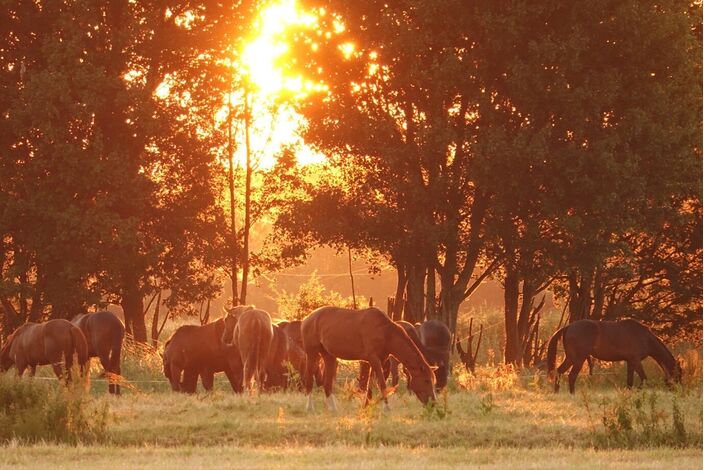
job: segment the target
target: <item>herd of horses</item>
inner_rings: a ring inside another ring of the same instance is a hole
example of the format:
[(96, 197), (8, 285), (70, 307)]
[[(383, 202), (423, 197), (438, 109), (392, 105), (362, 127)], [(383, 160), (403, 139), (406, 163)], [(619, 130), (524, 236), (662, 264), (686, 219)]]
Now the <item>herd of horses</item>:
[[(238, 306), (228, 310), (223, 318), (202, 326), (188, 325), (179, 327), (165, 344), (162, 356), (164, 374), (175, 392), (195, 393), (199, 377), (205, 391), (213, 390), (214, 374), (224, 372), (234, 392), (240, 393), (257, 388), (264, 390), (286, 389), (292, 375), (299, 374), (307, 399), (307, 410), (313, 410), (312, 391), (315, 384), (323, 386), (327, 408), (336, 410), (337, 406), (332, 392), (339, 360), (360, 361), (359, 386), (367, 404), (372, 396), (370, 380), (376, 381), (384, 407), (388, 408), (387, 396), (399, 383), (399, 365), (405, 373), (409, 390), (424, 404), (435, 400), (437, 392), (446, 386), (449, 374), (452, 337), (446, 325), (436, 319), (413, 325), (404, 321), (393, 321), (382, 311), (374, 307), (358, 310), (333, 307), (320, 307), (302, 320), (274, 322), (266, 311), (250, 306)], [(38, 365), (51, 365), (57, 377), (71, 380), (71, 367), (76, 360), (82, 374), (87, 374), (90, 357), (98, 357), (108, 379), (108, 392), (119, 395), (121, 375), (120, 359), (125, 330), (122, 321), (112, 313), (106, 311), (79, 315), (70, 320), (56, 319), (41, 323), (26, 323), (9, 335), (0, 349), (0, 372), (15, 366), (20, 377), (28, 368), (32, 377)], [(559, 390), (559, 377), (569, 369), (569, 392), (574, 393), (576, 379), (584, 363), (594, 358), (604, 361), (627, 361), (627, 386), (632, 387), (635, 372), (642, 382), (646, 379), (641, 360), (652, 357), (662, 369), (668, 382), (681, 380), (681, 366), (661, 340), (649, 328), (634, 320), (628, 319), (619, 321), (582, 320), (571, 323), (555, 332), (548, 343), (547, 368), (549, 376), (555, 374), (555, 392)], [(563, 361), (556, 369), (557, 345), (561, 340), (566, 354)], [(391, 388), (386, 386), (391, 375)]]

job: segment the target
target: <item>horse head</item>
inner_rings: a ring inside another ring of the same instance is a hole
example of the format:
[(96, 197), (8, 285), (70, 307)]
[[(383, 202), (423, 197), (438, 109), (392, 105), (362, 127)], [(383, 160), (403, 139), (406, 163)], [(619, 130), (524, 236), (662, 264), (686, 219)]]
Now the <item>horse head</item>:
[(417, 368), (409, 369), (410, 379), (408, 385), (409, 389), (414, 392), (417, 397), (424, 405), (427, 404), (429, 400), (436, 401), (436, 392), (434, 371), (437, 367), (432, 367), (423, 361)]
[(5, 343), (0, 350), (0, 372), (6, 371), (10, 369), (14, 363), (10, 355), (10, 350), (12, 341), (14, 337), (14, 333), (9, 335), (6, 339)]
[(239, 305), (225, 310), (226, 314), (223, 319), (224, 321), (224, 328), (222, 336), (222, 343), (226, 346), (232, 346), (234, 341), (233, 335), (235, 327), (237, 324), (240, 316), (245, 312), (256, 308), (252, 305)]

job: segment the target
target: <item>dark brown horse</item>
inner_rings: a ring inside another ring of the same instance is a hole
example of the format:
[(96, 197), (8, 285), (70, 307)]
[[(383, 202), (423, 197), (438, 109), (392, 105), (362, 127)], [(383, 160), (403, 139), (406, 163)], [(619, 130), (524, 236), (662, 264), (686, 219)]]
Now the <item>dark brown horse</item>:
[[(284, 331), (288, 338), (289, 348), (287, 354), (287, 359), (300, 375), (301, 380), (300, 384), (301, 390), (303, 387), (303, 379), (305, 375), (306, 365), (306, 355), (303, 349), (303, 345), (301, 333), (301, 320), (295, 320), (293, 321), (283, 321), (278, 323), (279, 327)], [(322, 369), (319, 362), (318, 367), (314, 367), (314, 376), (316, 385), (322, 385), (323, 381), (323, 376)]]
[(627, 383), (630, 388), (633, 384), (635, 371), (639, 376), (642, 384), (646, 378), (641, 361), (647, 357), (652, 357), (664, 371), (667, 380), (673, 379), (677, 381), (681, 381), (681, 367), (662, 341), (648, 328), (636, 320), (627, 319), (619, 321), (578, 320), (560, 329), (553, 335), (548, 344), (547, 361), (548, 374), (555, 370), (557, 342), (562, 339), (566, 357), (558, 368), (555, 378), (555, 392), (559, 390), (560, 375), (564, 373), (571, 367), (569, 378), (570, 393), (574, 393), (576, 379), (585, 361), (591, 357), (605, 361), (627, 361)]
[(238, 357), (242, 365), (243, 389), (252, 390), (252, 380), (255, 379), (260, 388), (263, 388), (266, 378), (266, 365), (270, 347), (273, 337), (273, 329), (270, 315), (266, 312), (250, 306), (238, 306), (229, 310), (225, 318), (225, 326), (221, 340), (226, 347), (226, 352), (231, 360), (234, 358), (236, 363)]
[(449, 362), (451, 347), (451, 334), (449, 328), (442, 322), (438, 320), (428, 320), (420, 325), (419, 332), (420, 340), (423, 346), (422, 351), (428, 363), (432, 366), (438, 367), (434, 371), (438, 390), (443, 389), (447, 384), (450, 366)]
[(108, 379), (108, 392), (120, 395), (119, 377), (121, 373), (120, 359), (125, 330), (124, 323), (115, 315), (107, 310), (89, 314), (81, 314), (74, 317), (71, 322), (83, 332), (87, 342), (89, 358), (98, 357)]
[(323, 358), (325, 367), (323, 384), (328, 405), (334, 412), (337, 408), (331, 391), (337, 368), (337, 358), (348, 360), (359, 360), (368, 362), (376, 378), (386, 408), (388, 408), (385, 379), (381, 363), (391, 354), (403, 364), (410, 374), (409, 387), (423, 404), (435, 399), (434, 378), (431, 368), (405, 331), (380, 310), (375, 308), (355, 310), (333, 307), (324, 307), (316, 310), (303, 320), (301, 328), (304, 347), (307, 357), (305, 384), (308, 400), (307, 409), (312, 411), (313, 372), (319, 357)]
[(0, 352), (0, 371), (6, 371), (15, 364), (20, 377), (28, 367), (31, 376), (35, 376), (37, 365), (51, 365), (57, 377), (70, 379), (70, 370), (73, 364), (75, 353), (83, 375), (86, 370), (86, 365), (88, 361), (87, 346), (86, 340), (81, 330), (66, 320), (60, 319), (56, 319), (41, 323), (26, 323), (15, 330), (7, 339)]
[(266, 380), (264, 384), (265, 389), (269, 390), (274, 389), (286, 389), (288, 384), (288, 370), (286, 366), (286, 362), (288, 358), (289, 342), (288, 337), (281, 327), (275, 324), (272, 325), (273, 335), (266, 363)]
[(238, 393), (242, 392), (241, 369), (232, 369), (226, 357), (225, 349), (222, 344), (221, 340), (225, 325), (223, 318), (202, 326), (188, 325), (179, 327), (165, 344), (163, 356), (164, 373), (171, 383), (172, 390), (190, 393), (196, 392), (198, 378), (200, 375), (203, 388), (208, 391), (213, 390), (214, 374), (220, 372), (225, 373), (233, 390)]

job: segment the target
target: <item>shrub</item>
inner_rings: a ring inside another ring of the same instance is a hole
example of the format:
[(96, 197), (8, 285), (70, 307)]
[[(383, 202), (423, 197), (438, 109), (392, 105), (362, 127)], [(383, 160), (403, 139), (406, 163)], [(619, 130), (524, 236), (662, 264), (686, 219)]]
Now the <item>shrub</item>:
[(0, 375), (0, 441), (5, 442), (14, 439), (24, 442), (48, 441), (74, 444), (80, 442), (93, 442), (105, 440), (107, 435), (108, 407), (107, 401), (91, 398), (89, 393), (82, 384), (77, 381), (67, 386), (58, 381), (41, 380), (37, 378), (19, 378), (11, 372)]
[(335, 291), (327, 290), (314, 272), (307, 281), (301, 285), (296, 293), (289, 293), (285, 291), (278, 293), (277, 301), (278, 309), (282, 316), (289, 320), (299, 320), (304, 318), (314, 310), (324, 306), (352, 307), (352, 299), (343, 297)]
[[(615, 400), (603, 399), (600, 404), (601, 410), (601, 429), (593, 426), (592, 430), (594, 445), (598, 447), (634, 448), (661, 445), (680, 447), (697, 444), (692, 440), (695, 437), (686, 431), (684, 416), (681, 409), (680, 399), (677, 393), (672, 393), (672, 406), (670, 414), (658, 401), (660, 394), (656, 391), (636, 391), (626, 390), (619, 393)], [(585, 393), (584, 399), (591, 421), (592, 411)]]

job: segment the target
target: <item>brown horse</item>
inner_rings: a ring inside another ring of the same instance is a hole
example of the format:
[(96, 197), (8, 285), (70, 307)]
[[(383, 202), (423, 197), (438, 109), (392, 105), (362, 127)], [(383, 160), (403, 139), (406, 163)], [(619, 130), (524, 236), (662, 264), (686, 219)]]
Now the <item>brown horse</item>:
[(212, 391), (215, 373), (224, 372), (228, 379), (233, 390), (238, 393), (242, 392), (241, 369), (232, 369), (226, 358), (225, 349), (220, 341), (225, 327), (223, 318), (202, 326), (186, 325), (179, 327), (165, 344), (163, 356), (164, 375), (169, 379), (173, 391), (192, 393), (196, 392), (198, 377), (200, 376), (203, 387), (206, 391)]
[[(386, 380), (391, 375), (391, 384), (393, 388), (397, 386), (400, 378), (399, 371), (400, 362), (394, 356), (388, 356), (383, 363), (382, 369)], [(358, 382), (360, 389), (366, 390), (368, 399), (372, 397), (372, 389), (367, 386), (371, 370), (369, 362), (361, 361)], [(424, 351), (424, 347), (414, 325), (404, 320), (398, 320), (395, 323), (402, 327), (419, 350), (425, 356)], [(408, 379), (407, 371), (403, 370), (406, 372), (406, 378)]]
[(275, 324), (272, 325), (273, 335), (266, 363), (266, 380), (264, 385), (267, 390), (272, 389), (286, 389), (288, 382), (288, 371), (285, 363), (288, 357), (289, 343), (288, 337), (281, 327)]
[(681, 367), (662, 341), (646, 326), (632, 319), (617, 321), (578, 320), (560, 329), (553, 335), (548, 344), (547, 361), (548, 374), (555, 370), (557, 342), (562, 339), (566, 357), (557, 370), (555, 381), (555, 392), (559, 391), (559, 377), (571, 367), (569, 378), (570, 393), (574, 393), (576, 379), (585, 361), (592, 357), (604, 361), (627, 361), (627, 385), (632, 388), (634, 380), (634, 371), (638, 374), (642, 383), (646, 378), (641, 361), (647, 357), (652, 357), (663, 370), (668, 381), (673, 378), (677, 381), (681, 381)]
[(427, 320), (421, 324), (418, 330), (421, 342), (423, 346), (422, 351), (426, 359), (431, 366), (436, 366), (435, 373), (437, 388), (439, 390), (443, 389), (447, 384), (449, 372), (449, 363), (451, 347), (451, 334), (449, 328), (442, 322), (438, 320)]
[[(324, 363), (324, 388), (328, 405), (335, 412), (337, 408), (331, 391), (337, 368), (337, 358), (348, 360), (359, 360), (368, 362), (375, 375), (386, 408), (388, 408), (385, 379), (381, 363), (391, 354), (406, 367), (410, 375), (409, 387), (423, 404), (435, 399), (434, 378), (431, 368), (405, 331), (380, 310), (375, 308), (356, 310), (333, 307), (324, 307), (316, 310), (303, 320), (301, 328), (304, 347), (307, 357), (305, 384), (308, 400), (307, 409), (312, 410), (313, 371), (318, 361), (318, 357), (322, 356)], [(364, 390), (369, 386), (365, 384)]]
[[(279, 327), (284, 331), (288, 339), (289, 348), (287, 354), (287, 359), (299, 374), (301, 380), (300, 387), (303, 388), (302, 380), (305, 375), (306, 365), (306, 355), (303, 349), (303, 345), (301, 333), (301, 320), (295, 320), (293, 321), (283, 321), (278, 323)], [(316, 385), (322, 385), (323, 382), (322, 369), (319, 362), (317, 367), (314, 368), (314, 376)]]
[(119, 377), (121, 373), (120, 359), (125, 329), (124, 325), (120, 319), (108, 310), (89, 314), (79, 314), (70, 321), (82, 331), (87, 341), (89, 358), (98, 357), (102, 365), (108, 380), (108, 392), (114, 394), (120, 395)]
[(253, 378), (262, 389), (266, 379), (266, 363), (273, 336), (273, 329), (270, 315), (265, 311), (257, 309), (252, 306), (238, 306), (229, 310), (225, 318), (225, 326), (222, 337), (222, 342), (226, 347), (228, 356), (236, 363), (238, 358), (242, 365), (243, 375), (243, 389), (252, 390), (252, 382)]
[[(7, 339), (0, 352), (0, 371), (6, 371), (15, 364), (20, 377), (28, 367), (31, 376), (35, 376), (37, 365), (51, 365), (58, 379), (63, 376), (69, 381), (75, 353), (82, 373), (85, 373), (88, 360), (86, 339), (80, 329), (64, 319), (56, 319), (41, 323), (26, 323), (15, 330)], [(64, 366), (62, 370), (62, 361)]]

